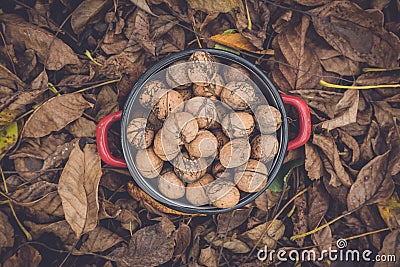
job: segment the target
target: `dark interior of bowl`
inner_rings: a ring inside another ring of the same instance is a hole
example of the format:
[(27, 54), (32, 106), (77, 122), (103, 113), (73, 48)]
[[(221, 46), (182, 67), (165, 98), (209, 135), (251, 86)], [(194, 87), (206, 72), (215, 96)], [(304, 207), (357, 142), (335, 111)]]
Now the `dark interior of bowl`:
[(235, 206), (223, 209), (209, 205), (201, 206), (194, 206), (189, 203), (178, 200), (169, 199), (161, 194), (156, 188), (154, 179), (147, 179), (142, 177), (137, 168), (134, 161), (135, 155), (131, 145), (127, 140), (126, 131), (127, 125), (133, 117), (133, 113), (137, 107), (137, 101), (135, 101), (140, 95), (142, 86), (150, 79), (152, 79), (157, 73), (166, 68), (176, 61), (188, 59), (192, 53), (200, 50), (191, 50), (180, 52), (162, 60), (148, 70), (139, 80), (135, 85), (128, 99), (124, 108), (121, 128), (122, 144), (125, 159), (133, 178), (140, 188), (156, 200), (172, 209), (191, 214), (201, 213), (212, 214), (230, 211), (243, 206), (252, 201), (265, 191), (275, 178), (283, 161), (284, 156), (287, 148), (288, 138), (288, 128), (285, 109), (281, 98), (277, 90), (268, 78), (254, 65), (241, 57), (226, 51), (211, 49), (203, 49), (200, 51), (206, 51), (212, 54), (220, 63), (225, 64), (235, 63), (240, 65), (247, 70), (254, 83), (258, 86), (268, 102), (268, 104), (275, 107), (281, 112), (282, 118), (282, 124), (280, 128), (276, 133), (276, 137), (279, 142), (279, 151), (268, 167), (268, 174), (269, 178), (265, 187), (260, 191), (253, 193), (241, 193), (241, 198), (239, 203)]

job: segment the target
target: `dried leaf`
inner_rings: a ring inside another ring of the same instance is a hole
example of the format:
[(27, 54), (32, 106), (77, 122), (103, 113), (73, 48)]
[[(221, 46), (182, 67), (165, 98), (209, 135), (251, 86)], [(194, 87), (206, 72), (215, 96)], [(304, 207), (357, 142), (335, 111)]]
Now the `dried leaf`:
[(201, 250), (199, 258), (199, 263), (206, 266), (207, 267), (217, 267), (218, 265), (217, 253), (214, 248), (208, 247), (206, 248)]
[(109, 258), (125, 266), (157, 266), (167, 262), (173, 257), (175, 243), (174, 239), (175, 235), (174, 236), (175, 227), (171, 221), (164, 217), (161, 222), (154, 225), (145, 227), (139, 230), (135, 233), (132, 236), (128, 247), (117, 248), (108, 255)]
[(321, 222), (328, 210), (329, 206), (329, 196), (326, 191), (322, 183), (318, 181), (313, 183), (313, 184), (308, 191), (308, 212), (307, 217), (308, 229), (312, 230), (316, 228)]
[(11, 41), (12, 44), (19, 47), (24, 47), (27, 49), (33, 49), (36, 53), (40, 62), (43, 63), (48, 70), (59, 70), (68, 64), (79, 64), (79, 59), (72, 49), (61, 40), (45, 30), (24, 21), (21, 18), (14, 15), (5, 14), (0, 17), (0, 19), (5, 25), (5, 34), (7, 39)]
[(392, 228), (396, 228), (400, 226), (400, 201), (398, 196), (396, 192), (394, 192), (392, 196), (388, 199), (384, 201), (379, 202), (377, 206), (379, 210), (380, 214), (382, 218), (386, 223), (388, 227)]
[(59, 180), (58, 188), (58, 192), (61, 198), (66, 220), (71, 226), (77, 237), (92, 230), (96, 227), (98, 219), (99, 204), (98, 201), (98, 187), (102, 173), (101, 166), (101, 161), (96, 149), (96, 145), (91, 144), (87, 144), (82, 151), (77, 143), (72, 151)]
[(210, 233), (204, 236), (204, 238), (206, 241), (214, 246), (218, 247), (222, 247), (228, 249), (234, 253), (236, 253), (241, 254), (250, 252), (251, 250), (250, 246), (244, 242), (238, 239), (234, 236), (230, 237), (225, 235), (221, 236), (217, 236), (217, 232), (210, 232)]
[(8, 216), (2, 212), (0, 210), (0, 249), (7, 247), (13, 247), (14, 245), (14, 229), (8, 220)]
[(389, 233), (385, 238), (382, 248), (379, 252), (378, 254), (379, 254), (382, 260), (383, 256), (395, 255), (395, 261), (384, 261), (376, 262), (374, 266), (375, 267), (394, 267), (398, 266), (398, 260), (400, 257), (400, 230), (396, 230), (394, 231)]
[[(104, 199), (101, 203), (99, 218), (99, 220), (108, 218), (112, 218), (117, 220), (121, 222), (121, 226), (125, 229), (131, 232), (137, 228), (142, 225), (141, 221), (138, 214), (133, 209), (137, 207), (137, 203), (133, 200), (129, 199), (119, 199), (115, 204)], [(133, 201), (134, 205), (131, 205)]]
[(174, 253), (174, 259), (176, 260), (179, 258), (184, 256), (186, 251), (190, 244), (191, 238), (191, 231), (190, 227), (186, 224), (181, 223), (176, 232), (176, 238), (175, 236), (176, 244), (176, 245)]
[(226, 213), (219, 214), (217, 217), (217, 233), (220, 233), (225, 234), (241, 225), (242, 224), (247, 220), (252, 210), (247, 208), (245, 209), (239, 209)]
[(353, 60), (361, 62), (365, 62), (372, 66), (387, 68), (399, 66), (397, 62), (400, 57), (400, 43), (399, 38), (392, 33), (387, 32), (383, 27), (383, 13), (378, 10), (372, 10), (364, 11), (355, 3), (348, 1), (335, 1), (310, 11), (313, 23), (317, 33), (327, 41), (332, 47), (345, 56)]
[(138, 42), (142, 48), (146, 50), (149, 53), (154, 56), (156, 55), (156, 42), (150, 38), (150, 22), (148, 14), (143, 11), (144, 10), (138, 9), (137, 9), (133, 15), (133, 22), (134, 26), (132, 34), (132, 36), (129, 36), (128, 39), (132, 38)]
[(76, 241), (77, 241), (75, 233), (67, 222), (68, 221), (63, 220), (58, 222), (47, 224), (38, 224), (28, 221), (25, 222), (26, 225), (31, 228), (31, 231), (34, 238), (37, 239), (44, 233), (52, 233), (59, 237), (63, 243), (66, 249), (70, 250), (73, 248), (80, 252), (87, 253), (102, 252), (122, 242), (124, 240), (116, 234), (105, 228), (104, 227), (98, 226), (93, 230), (87, 233), (87, 237), (82, 239), (82, 243), (80, 247), (76, 248)]
[(66, 129), (73, 135), (78, 138), (85, 137), (95, 137), (96, 135), (96, 125), (94, 122), (83, 117), (81, 117), (75, 121), (67, 126)]
[(247, 51), (260, 54), (264, 54), (273, 55), (273, 51), (271, 50), (260, 50), (256, 47), (246, 38), (240, 33), (228, 33), (224, 34), (218, 34), (210, 37), (211, 40), (217, 43), (234, 49)]
[[(294, 200), (294, 205), (296, 209), (291, 217), (291, 218), (293, 225), (293, 235), (296, 235), (304, 233), (311, 229), (308, 228), (307, 215), (306, 217), (307, 207), (307, 201), (306, 196), (307, 195), (303, 194), (298, 197)], [(296, 244), (301, 247), (304, 243), (305, 238), (303, 237), (295, 240)]]
[(306, 157), (305, 162), (305, 169), (308, 173), (308, 177), (312, 180), (317, 180), (321, 178), (324, 173), (324, 170), (322, 161), (316, 148), (316, 147), (310, 144), (306, 143), (305, 146), (305, 153)]
[(74, 32), (74, 33), (78, 34), (81, 33), (85, 26), (90, 23), (90, 21), (111, 3), (111, 1), (107, 0), (86, 0), (81, 2), (77, 8), (71, 13), (71, 26)]
[(300, 25), (294, 26), (290, 24), (276, 36), (272, 44), (274, 49), (276, 62), (272, 73), (272, 77), (275, 82), (282, 90), (301, 89), (320, 88), (319, 81), (324, 74), (322, 67), (317, 56), (311, 46), (305, 44), (309, 41), (306, 37), (306, 33), (309, 26), (309, 20), (304, 15)]
[(378, 156), (373, 159), (362, 168), (359, 173), (356, 180), (350, 189), (347, 199), (347, 204), (348, 210), (353, 210), (363, 205), (369, 205), (383, 201), (390, 197), (393, 192), (394, 188), (394, 184), (390, 174), (387, 170), (389, 154), (389, 152), (385, 153), (385, 154)]
[(211, 13), (220, 12), (225, 13), (231, 11), (231, 10), (236, 8), (243, 7), (243, 5), (242, 1), (236, 0), (221, 1), (203, 0), (188, 0), (188, 4), (192, 9), (199, 10), (203, 11), (207, 13)]
[(156, 16), (151, 10), (147, 2), (145, 1), (147, 0), (130, 0), (131, 2), (144, 11), (152, 15)]
[(66, 94), (52, 98), (39, 107), (35, 111), (28, 120), (25, 125), (23, 136), (28, 137), (42, 137), (47, 135), (54, 131), (60, 130), (73, 121), (79, 118), (83, 113), (85, 109), (93, 106), (88, 102), (79, 94)]
[(26, 245), (22, 245), (17, 251), (17, 252), (5, 261), (2, 266), (5, 267), (25, 266), (34, 267), (38, 266), (41, 262), (42, 261), (42, 257), (38, 251), (34, 248), (32, 246)]
[(255, 246), (258, 241), (257, 247), (262, 248), (265, 246), (272, 249), (276, 247), (277, 241), (282, 238), (285, 230), (285, 225), (279, 220), (273, 220), (257, 226), (241, 234), (240, 237), (244, 239), (251, 247)]
[[(313, 234), (311, 237), (312, 239), (314, 244), (318, 246), (320, 251), (325, 250), (327, 250), (328, 251), (332, 246), (331, 242), (333, 241), (332, 231), (330, 227), (331, 226), (327, 226)], [(324, 218), (321, 222), (321, 224), (323, 224), (327, 223), (327, 222)]]
[(333, 0), (296, 0), (294, 1), (302, 5), (307, 6), (317, 6), (325, 4), (330, 2)]
[[(371, 229), (380, 229), (385, 228), (385, 224), (381, 217), (380, 218), (379, 212), (376, 206), (375, 205), (372, 205), (368, 206), (363, 206), (358, 212), (358, 213), (363, 225), (365, 225), (367, 231)], [(372, 234), (367, 236), (367, 237), (370, 242), (377, 250), (381, 249), (382, 239), (382, 237), (380, 233), (375, 233), (377, 234)]]

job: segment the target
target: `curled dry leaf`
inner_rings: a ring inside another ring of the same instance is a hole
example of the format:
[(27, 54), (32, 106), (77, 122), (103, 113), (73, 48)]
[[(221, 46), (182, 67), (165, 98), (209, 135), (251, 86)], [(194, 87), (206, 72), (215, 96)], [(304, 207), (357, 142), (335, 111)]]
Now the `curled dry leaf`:
[(188, 0), (188, 4), (190, 8), (203, 11), (209, 14), (212, 13), (218, 12), (225, 13), (230, 11), (233, 9), (240, 8), (240, 6), (243, 10), (243, 5), (242, 1), (238, 0), (221, 1), (205, 0)]
[(208, 248), (201, 249), (200, 255), (198, 260), (200, 264), (201, 264), (207, 267), (217, 267), (218, 265), (218, 261), (217, 254), (216, 250), (210, 247), (206, 247)]
[(320, 223), (323, 219), (328, 210), (329, 206), (329, 196), (324, 187), (322, 183), (316, 180), (308, 191), (308, 200), (307, 198), (308, 206), (308, 212), (307, 217), (308, 229), (312, 230), (316, 228)]
[(136, 40), (140, 45), (146, 51), (154, 56), (157, 54), (155, 54), (156, 48), (156, 42), (150, 38), (150, 24), (149, 15), (141, 9), (137, 9), (132, 15), (134, 20), (134, 25), (132, 35), (127, 38), (132, 38)]
[(11, 43), (18, 47), (24, 47), (27, 49), (31, 49), (35, 51), (38, 57), (39, 61), (45, 65), (46, 69), (55, 71), (59, 70), (68, 64), (78, 64), (79, 60), (77, 56), (71, 48), (60, 39), (45, 30), (24, 21), (21, 17), (9, 14), (6, 14), (1, 16), (0, 20), (5, 24), (5, 33), (6, 39), (11, 41)]
[(384, 239), (382, 248), (379, 252), (378, 254), (382, 257), (384, 255), (395, 255), (396, 261), (389, 262), (385, 262), (383, 261), (375, 263), (374, 267), (394, 267), (398, 266), (398, 261), (397, 261), (400, 257), (400, 230), (396, 230), (394, 231), (389, 233)]
[(34, 137), (36, 138), (45, 136), (49, 134), (53, 131), (57, 131), (63, 129), (66, 125), (79, 118), (83, 113), (86, 108), (92, 107), (92, 105), (88, 102), (79, 94), (65, 94), (50, 99), (42, 105), (38, 107), (27, 121), (24, 129), (23, 136), (28, 137)]
[(247, 220), (251, 213), (252, 209), (246, 208), (244, 209), (239, 209), (226, 213), (219, 214), (217, 217), (217, 233), (224, 234), (225, 234), (236, 228), (242, 224)]
[(128, 247), (124, 247), (118, 248), (111, 252), (107, 257), (117, 262), (123, 266), (157, 266), (167, 262), (173, 257), (175, 242), (175, 233), (174, 235), (175, 227), (174, 225), (170, 220), (165, 217), (163, 217), (160, 223), (142, 228), (133, 234)]
[(260, 54), (266, 54), (273, 55), (273, 51), (271, 50), (260, 50), (256, 47), (247, 39), (240, 33), (230, 33), (228, 34), (218, 34), (210, 37), (211, 40), (219, 44), (221, 44), (234, 49), (247, 51)]
[(191, 231), (190, 227), (186, 224), (181, 223), (176, 232), (176, 236), (175, 238), (176, 242), (176, 246), (174, 252), (174, 261), (181, 257), (186, 259), (185, 254), (185, 253), (190, 244), (191, 238)]
[(372, 66), (387, 68), (398, 66), (398, 60), (400, 57), (400, 42), (398, 37), (392, 33), (386, 31), (383, 27), (383, 13), (378, 10), (363, 10), (356, 4), (350, 1), (335, 1), (310, 11), (312, 20), (317, 33), (322, 37), (335, 49), (350, 59), (361, 62), (365, 62)]
[(74, 33), (78, 34), (82, 32), (83, 28), (97, 15), (108, 5), (112, 2), (111, 1), (105, 0), (86, 0), (81, 2), (77, 8), (72, 12), (71, 17), (71, 26), (74, 32)]
[(256, 246), (263, 249), (265, 245), (266, 246), (271, 249), (275, 248), (279, 239), (282, 238), (285, 231), (285, 225), (279, 220), (273, 220), (259, 225), (241, 234), (240, 237), (244, 239), (248, 245), (252, 247)]
[(102, 173), (101, 166), (101, 161), (96, 149), (96, 145), (92, 144), (87, 144), (82, 151), (77, 141), (72, 151), (59, 180), (58, 188), (58, 192), (61, 198), (66, 220), (79, 238), (81, 234), (91, 231), (96, 227), (98, 219), (99, 204), (98, 201), (98, 187)]
[(87, 233), (87, 238), (82, 238), (82, 244), (78, 249), (75, 245), (77, 240), (74, 232), (66, 220), (53, 223), (47, 224), (37, 224), (33, 222), (27, 221), (25, 223), (26, 226), (30, 228), (34, 239), (38, 239), (43, 233), (52, 233), (60, 238), (64, 245), (66, 249), (70, 250), (74, 248), (80, 252), (87, 253), (102, 252), (124, 241), (123, 239), (116, 234), (107, 229), (103, 227), (99, 226)]
[(2, 248), (9, 247), (13, 247), (14, 245), (14, 229), (10, 223), (9, 223), (7, 215), (0, 211), (0, 251)]
[(354, 210), (364, 205), (371, 205), (387, 199), (391, 196), (394, 190), (394, 183), (387, 168), (388, 165), (389, 151), (384, 154), (377, 156), (364, 166), (360, 171), (355, 182), (351, 187), (347, 199), (347, 206), (348, 210)]
[(9, 258), (4, 262), (2, 266), (4, 267), (25, 266), (35, 267), (39, 265), (42, 260), (42, 256), (40, 254), (36, 249), (31, 246), (27, 245), (22, 245), (16, 252), (16, 253)]
[(222, 247), (228, 249), (234, 253), (242, 254), (247, 253), (251, 251), (251, 246), (237, 238), (235, 236), (217, 235), (217, 233), (213, 231), (204, 236), (204, 239), (210, 244), (217, 247)]
[(305, 146), (305, 156), (306, 154), (305, 163), (305, 169), (308, 173), (308, 177), (312, 180), (316, 180), (321, 178), (324, 173), (324, 170), (322, 161), (316, 148), (316, 147), (310, 144), (306, 143)]

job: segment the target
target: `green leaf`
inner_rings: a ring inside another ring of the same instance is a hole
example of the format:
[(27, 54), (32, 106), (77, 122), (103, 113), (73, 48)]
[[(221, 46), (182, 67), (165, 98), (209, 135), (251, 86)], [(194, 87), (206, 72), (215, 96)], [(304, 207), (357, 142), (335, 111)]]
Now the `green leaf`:
[(18, 129), (17, 122), (13, 122), (6, 127), (0, 130), (0, 161), (2, 158), (9, 149), (17, 142), (18, 136)]
[(297, 159), (286, 163), (282, 165), (281, 169), (280, 170), (275, 178), (268, 188), (269, 189), (274, 192), (280, 192), (284, 189), (284, 184), (286, 183), (288, 178), (291, 174), (293, 170), (294, 169), (304, 164), (305, 163), (304, 159)]

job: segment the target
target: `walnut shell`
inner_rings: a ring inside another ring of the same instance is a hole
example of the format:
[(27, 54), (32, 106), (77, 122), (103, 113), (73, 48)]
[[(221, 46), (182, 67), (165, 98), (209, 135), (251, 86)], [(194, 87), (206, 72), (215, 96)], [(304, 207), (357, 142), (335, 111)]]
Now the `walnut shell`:
[(252, 133), (255, 127), (255, 125), (254, 120), (252, 115), (246, 112), (234, 112), (226, 115), (223, 119), (221, 124), (223, 132), (231, 139), (236, 138), (244, 138)]
[(185, 143), (189, 143), (195, 139), (198, 133), (199, 129), (198, 122), (196, 118), (191, 114), (187, 112), (177, 112), (171, 114), (165, 121), (162, 131), (167, 140), (181, 145)]
[(159, 130), (156, 134), (154, 140), (154, 144), (153, 146), (154, 152), (158, 157), (164, 161), (170, 161), (174, 159), (180, 152), (180, 147), (177, 142), (171, 142), (171, 140), (162, 135), (162, 130)]
[(230, 67), (226, 67), (222, 68), (222, 74), (224, 79), (226, 83), (233, 82), (244, 82), (248, 80), (249, 78), (249, 74), (244, 67), (236, 63), (232, 63), (231, 65), (230, 63)]
[(243, 139), (239, 138), (238, 139), (234, 139), (224, 145), (220, 152), (220, 161), (223, 166), (227, 168), (234, 168), (244, 164), (249, 160), (250, 156), (251, 148), (249, 143), (247, 139)]
[(188, 152), (191, 156), (196, 158), (205, 157), (215, 156), (217, 152), (218, 145), (218, 141), (216, 137), (209, 131), (205, 130), (200, 130), (197, 135), (195, 139), (189, 143), (186, 143), (185, 146)]
[(203, 51), (199, 51), (192, 54), (189, 59), (190, 64), (188, 66), (187, 73), (190, 80), (194, 83), (199, 85), (204, 86), (213, 81), (214, 78), (217, 72), (217, 68), (214, 57), (210, 53)]
[(237, 187), (241, 190), (245, 192), (252, 193), (257, 192), (263, 188), (266, 184), (268, 180), (268, 171), (266, 166), (261, 162), (256, 160), (250, 159), (247, 164), (242, 165), (236, 170), (234, 178)]
[(277, 138), (273, 135), (256, 135), (251, 142), (251, 158), (259, 160), (263, 162), (267, 162), (273, 160), (277, 153), (278, 153), (279, 147), (279, 143)]
[(209, 198), (213, 205), (219, 208), (229, 208), (234, 206), (238, 204), (240, 200), (240, 194), (239, 190), (235, 186), (235, 184), (230, 181), (221, 178), (216, 180), (207, 186), (207, 194)]
[(219, 159), (219, 152), (225, 144), (229, 142), (229, 138), (225, 135), (221, 129), (216, 129), (212, 130), (212, 132), (217, 139), (218, 143), (217, 151), (218, 153), (216, 155), (216, 159)]
[(185, 111), (191, 113), (195, 118), (196, 116), (199, 127), (200, 128), (204, 129), (205, 128), (210, 128), (216, 125), (217, 113), (216, 107), (215, 106), (214, 101), (204, 97), (194, 97), (186, 102), (185, 105)]
[(184, 89), (190, 86), (191, 82), (188, 76), (187, 71), (188, 64), (184, 61), (179, 61), (174, 63), (167, 68), (166, 75), (166, 80), (167, 84), (176, 89)]
[(143, 177), (148, 178), (154, 178), (158, 176), (161, 171), (163, 166), (163, 162), (154, 152), (152, 148), (147, 148), (149, 149), (142, 150), (138, 150), (135, 159), (136, 167)]
[(255, 92), (253, 87), (249, 83), (243, 82), (230, 82), (226, 84), (221, 94), (221, 100), (235, 110), (243, 110), (248, 109), (250, 104), (254, 102), (255, 98)]
[(181, 95), (182, 99), (184, 102), (187, 101), (193, 97), (193, 92), (191, 88), (189, 87), (190, 88), (186, 88), (177, 90), (177, 92)]
[(218, 74), (216, 74), (214, 79), (212, 83), (209, 83), (205, 85), (201, 85), (195, 84), (193, 86), (193, 93), (195, 96), (212, 97), (219, 97), (222, 91), (224, 83), (222, 77)]
[(185, 194), (185, 184), (178, 178), (174, 172), (170, 171), (163, 173), (160, 177), (158, 181), (158, 188), (161, 193), (168, 198), (173, 199), (178, 199), (184, 196)]
[(276, 132), (280, 127), (282, 123), (282, 116), (279, 110), (272, 106), (266, 105), (261, 105), (259, 106), (258, 106), (254, 114), (255, 114), (256, 124), (257, 129), (263, 134), (270, 134)]
[(226, 168), (218, 161), (214, 161), (214, 165), (213, 163), (211, 172), (215, 178), (220, 178), (222, 174), (226, 171)]
[(214, 178), (209, 174), (205, 174), (205, 175), (201, 177), (198, 181), (191, 184), (188, 184), (186, 188), (186, 198), (188, 202), (196, 206), (199, 206), (204, 205), (209, 203), (209, 199), (207, 194), (206, 191), (207, 185), (213, 182)]
[(144, 118), (135, 118), (129, 122), (127, 129), (127, 133), (126, 131), (128, 141), (138, 149), (144, 149), (148, 148), (151, 144), (153, 140), (154, 134), (154, 130), (150, 129), (147, 125), (147, 120)]
[(139, 98), (139, 101), (143, 107), (151, 109), (158, 101), (168, 90), (166, 86), (162, 81), (156, 80), (152, 80), (148, 82), (142, 87), (142, 92)]
[(162, 95), (158, 102), (153, 106), (153, 111), (157, 117), (157, 118), (161, 120), (165, 120), (173, 111), (175, 112), (179, 111), (179, 107), (183, 107), (183, 105), (181, 105), (183, 102), (182, 96), (176, 91), (172, 90), (170, 90), (163, 95)]
[(181, 153), (175, 158), (173, 162), (174, 168), (175, 173), (185, 182), (188, 183), (192, 183), (198, 181), (202, 176), (206, 174), (206, 172), (208, 165), (206, 158), (191, 159), (187, 153)]

